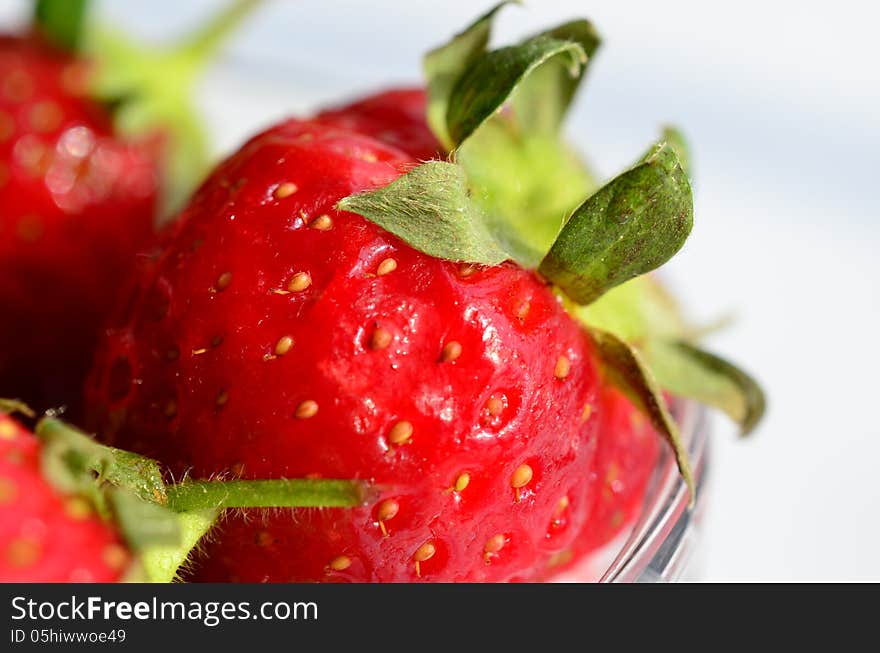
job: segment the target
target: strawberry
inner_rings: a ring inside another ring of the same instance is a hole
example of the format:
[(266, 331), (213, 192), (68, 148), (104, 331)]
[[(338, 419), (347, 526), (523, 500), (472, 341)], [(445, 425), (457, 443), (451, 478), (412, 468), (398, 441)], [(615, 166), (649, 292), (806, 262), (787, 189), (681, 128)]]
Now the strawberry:
[[(137, 78), (161, 71), (165, 65), (180, 64), (182, 56), (154, 54), (149, 66), (130, 67), (136, 53), (127, 41), (113, 41), (112, 56), (103, 55), (95, 43), (82, 53), (80, 4), (57, 0), (39, 0), (33, 34), (0, 37), (0, 299), (5, 314), (0, 324), (0, 395), (20, 396), (41, 409), (66, 404), (75, 408), (101, 326), (135, 266), (136, 254), (149, 242), (160, 205), (198, 174), (201, 150), (181, 86), (188, 84), (188, 75), (168, 76), (164, 86)], [(164, 109), (163, 92), (174, 96), (174, 111)], [(187, 162), (190, 175), (177, 174), (179, 162)], [(186, 137), (176, 123), (185, 123)], [(105, 101), (114, 101), (113, 112)]]
[(443, 158), (443, 149), (425, 120), (426, 94), (423, 88), (400, 88), (386, 90), (337, 108), (322, 111), (313, 119), (324, 124), (362, 133), (400, 149), (416, 159), (425, 160)]
[[(400, 151), (363, 136), (315, 123), (291, 121), (255, 137), (213, 175), (181, 217), (182, 227), (158, 264), (126, 327), (118, 331), (99, 365), (93, 391), (108, 410), (98, 432), (110, 434), (117, 419), (124, 423), (114, 443), (151, 455), (196, 476), (367, 478), (386, 489), (373, 505), (361, 509), (268, 517), (256, 531), (253, 518), (230, 519), (210, 545), (200, 579), (284, 580), (412, 580), (422, 575), (437, 580), (501, 580), (528, 576), (568, 542), (588, 513), (588, 477), (572, 471), (590, 467), (595, 447), (595, 420), (581, 420), (585, 406), (595, 402), (598, 378), (592, 345), (536, 276), (512, 265), (476, 270), (424, 255), (360, 216), (333, 209), (338, 198), (390, 182), (413, 160)], [(557, 528), (561, 501), (567, 503), (567, 529)]]
[[(694, 489), (685, 450), (662, 390), (704, 398), (750, 427), (761, 410), (753, 381), (721, 360), (693, 347), (678, 327), (660, 331), (622, 291), (673, 256), (691, 230), (691, 190), (675, 140), (666, 136), (626, 171), (577, 204), (568, 195), (591, 182), (559, 137), (559, 122), (577, 87), (577, 77), (597, 41), (587, 22), (577, 20), (508, 48), (487, 51), (488, 25), (496, 9), (426, 59), (428, 139), (416, 113), (383, 95), (307, 120), (289, 120), (252, 138), (213, 173), (188, 204), (101, 343), (86, 391), (93, 426), (107, 442), (157, 458), (177, 477), (267, 479), (303, 477), (322, 484), (350, 478), (370, 485), (370, 501), (343, 509), (242, 512), (227, 516), (208, 537), (189, 577), (204, 581), (497, 581), (545, 579), (562, 560), (593, 545), (618, 526), (616, 514), (637, 505), (654, 446), (641, 446), (642, 436), (657, 434), (670, 443), (685, 482)], [(623, 327), (593, 308), (614, 299), (612, 315), (633, 317)], [(574, 183), (564, 189), (551, 183), (559, 172)], [(434, 141), (456, 157), (436, 159)], [(614, 464), (630, 478), (609, 479)], [(599, 496), (610, 480), (613, 502)], [(651, 426), (634, 425), (633, 409)], [(530, 205), (508, 210), (527, 194)]]
[(579, 535), (573, 548), (574, 558), (608, 543), (639, 514), (647, 485), (655, 468), (660, 450), (660, 439), (650, 423), (618, 389), (606, 386), (599, 401), (598, 428), (598, 448), (591, 478), (597, 485), (593, 493), (594, 499), (590, 522)]
[(89, 502), (82, 497), (61, 494), (42, 477), (40, 463), (41, 444), (34, 435), (9, 416), (0, 412), (0, 582), (113, 582), (120, 579), (132, 558), (117, 533), (96, 515)]
[(158, 462), (130, 452), (101, 445), (83, 432), (49, 414), (37, 421), (33, 434), (6, 414), (9, 410), (33, 419), (34, 413), (20, 401), (0, 399), (0, 582), (131, 581), (169, 582), (180, 575), (198, 541), (227, 508), (342, 507), (363, 505), (371, 494), (362, 482), (306, 479), (249, 482), (213, 480), (166, 485)]
[[(4, 80), (0, 100), (0, 301), (6, 309), (0, 327), (0, 393), (22, 395), (44, 406), (74, 398), (87, 368), (101, 322), (120, 291), (120, 285), (137, 252), (151, 233), (157, 198), (157, 152), (152, 144), (122, 141), (114, 136), (109, 113), (83, 95), (86, 70), (81, 62), (29, 39), (0, 38), (0, 76)], [(64, 325), (64, 338), (58, 338), (59, 325)]]

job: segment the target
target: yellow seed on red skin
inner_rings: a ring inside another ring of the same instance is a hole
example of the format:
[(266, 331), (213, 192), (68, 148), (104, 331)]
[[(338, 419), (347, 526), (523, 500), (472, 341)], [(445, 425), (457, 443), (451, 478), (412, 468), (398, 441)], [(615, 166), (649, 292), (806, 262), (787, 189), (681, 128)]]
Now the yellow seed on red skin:
[(436, 548), (432, 541), (428, 541), (423, 544), (417, 549), (413, 555), (413, 559), (415, 562), (416, 575), (420, 577), (421, 575), (420, 563), (428, 560), (434, 556), (436, 552)]
[(396, 500), (392, 499), (386, 499), (380, 503), (377, 509), (377, 517), (380, 522), (384, 522), (393, 518), (398, 514), (400, 506)]
[(554, 518), (559, 518), (570, 505), (570, 501), (567, 495), (561, 498), (556, 507), (554, 511)]
[(176, 417), (178, 408), (177, 407), (177, 403), (174, 401), (168, 401), (165, 406), (163, 412), (166, 418), (170, 420)]
[(268, 546), (273, 543), (274, 539), (270, 533), (264, 530), (260, 530), (255, 536), (255, 543), (259, 546), (264, 547)]
[(121, 570), (128, 560), (128, 554), (122, 546), (115, 544), (110, 544), (102, 551), (102, 560), (110, 569), (117, 570)]
[(232, 279), (232, 273), (228, 271), (221, 274), (218, 278), (215, 285), (217, 291), (222, 291), (226, 289), (230, 284)]
[(495, 417), (500, 416), (504, 409), (504, 403), (502, 399), (498, 397), (493, 395), (487, 400), (486, 405), (486, 409), (491, 416)]
[(500, 533), (489, 538), (484, 547), (484, 553), (488, 555), (495, 554), (502, 550), (506, 542), (506, 537)]
[(312, 282), (310, 275), (305, 272), (299, 272), (294, 274), (288, 285), (288, 290), (291, 292), (300, 292), (308, 288)]
[(275, 356), (282, 356), (286, 354), (290, 351), (294, 344), (294, 339), (290, 336), (282, 336), (277, 342), (274, 349)]
[(343, 571), (349, 568), (352, 563), (351, 559), (347, 556), (342, 555), (335, 558), (331, 561), (329, 565), (329, 569), (335, 571)]
[(515, 316), (519, 321), (523, 321), (527, 316), (529, 312), (530, 308), (530, 303), (527, 299), (518, 305), (515, 312)]
[(7, 99), (13, 102), (22, 102), (26, 100), (31, 96), (33, 89), (33, 82), (29, 75), (21, 70), (12, 70), (3, 81), (2, 89), (3, 93)]
[(449, 341), (443, 348), (440, 358), (441, 362), (452, 362), (459, 358), (462, 352), (462, 345), (457, 341)]
[(16, 429), (15, 425), (11, 422), (7, 421), (2, 421), (0, 424), (0, 439), (10, 440), (14, 438), (16, 434)]
[(318, 404), (313, 400), (305, 400), (299, 404), (295, 412), (296, 419), (308, 419), (315, 416), (318, 412), (319, 408)]
[(458, 273), (462, 277), (468, 277), (475, 273), (477, 268), (471, 264), (464, 264), (459, 267)]
[(13, 481), (5, 478), (0, 478), (0, 505), (11, 503), (16, 497), (18, 493), (17, 487)]
[(381, 350), (387, 348), (391, 343), (393, 339), (392, 333), (386, 329), (379, 327), (373, 331), (370, 340), (370, 347), (375, 350)]
[(554, 372), (555, 377), (560, 380), (565, 379), (569, 375), (571, 368), (571, 364), (568, 358), (564, 356), (560, 356), (557, 360)]
[(71, 497), (65, 501), (64, 510), (66, 515), (70, 518), (77, 521), (81, 521), (86, 519), (92, 515), (92, 509), (88, 501), (80, 497)]
[(201, 355), (207, 352), (207, 348), (200, 348), (198, 349), (193, 349), (192, 351), (192, 355)]
[(217, 407), (225, 405), (229, 399), (229, 394), (226, 390), (221, 390), (218, 394), (216, 398), (216, 403)]
[(455, 482), (454, 488), (456, 492), (461, 492), (467, 488), (470, 481), (470, 477), (469, 473), (465, 472), (458, 476)]
[(525, 486), (533, 479), (533, 470), (529, 464), (522, 464), (515, 470), (511, 476), (510, 483), (512, 487), (517, 489)]
[(9, 565), (14, 568), (22, 568), (31, 566), (38, 560), (40, 552), (40, 547), (38, 542), (28, 537), (19, 537), (14, 539), (7, 545), (5, 553), (6, 560)]
[(592, 413), (593, 409), (591, 403), (586, 403), (581, 415), (581, 421), (584, 422), (588, 421)]
[(332, 218), (326, 214), (322, 214), (313, 220), (308, 226), (312, 228), (321, 231), (326, 231), (332, 228), (333, 224)]
[(397, 262), (394, 258), (390, 258), (390, 257), (383, 260), (379, 265), (376, 272), (377, 276), (383, 276), (389, 274), (397, 269)]
[(413, 433), (413, 426), (408, 420), (401, 420), (395, 424), (390, 430), (388, 435), (388, 439), (391, 444), (398, 445), (405, 443), (410, 439)]
[(62, 112), (58, 105), (50, 101), (43, 101), (35, 105), (27, 116), (32, 129), (38, 132), (48, 132), (57, 128), (60, 124), (63, 118)]
[(276, 199), (283, 199), (292, 195), (298, 190), (298, 186), (292, 182), (285, 182), (277, 186), (273, 194)]
[(421, 562), (425, 561), (434, 556), (436, 552), (436, 548), (432, 541), (428, 541), (421, 545), (416, 551), (413, 556), (414, 560)]

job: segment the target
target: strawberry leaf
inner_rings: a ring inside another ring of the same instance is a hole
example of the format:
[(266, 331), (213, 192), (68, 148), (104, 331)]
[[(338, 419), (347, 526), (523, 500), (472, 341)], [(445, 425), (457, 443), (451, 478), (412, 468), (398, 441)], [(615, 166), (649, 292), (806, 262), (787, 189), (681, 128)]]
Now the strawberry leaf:
[(764, 414), (766, 402), (764, 394), (757, 382), (749, 375), (728, 361), (685, 342), (663, 341), (656, 340), (647, 342), (644, 353), (659, 384), (667, 390), (677, 395), (692, 398), (721, 410), (740, 425), (742, 435), (746, 435), (753, 430)]
[(423, 253), (443, 259), (493, 265), (514, 257), (509, 250), (510, 243), (505, 243), (493, 230), (492, 222), (471, 198), (465, 173), (462, 167), (454, 163), (434, 161), (416, 167), (387, 186), (376, 190), (349, 196), (337, 202), (336, 209), (357, 213), (386, 229)]
[(642, 275), (614, 288), (589, 305), (573, 305), (568, 308), (579, 320), (589, 326), (612, 332), (635, 347), (640, 347), (650, 338), (682, 339), (692, 328), (687, 324), (677, 303), (668, 291), (651, 275)]
[(539, 267), (539, 271), (555, 283), (573, 300), (588, 305), (610, 289), (632, 278), (655, 269), (664, 263), (682, 247), (692, 227), (693, 209), (690, 185), (673, 148), (662, 140), (634, 167), (607, 183), (575, 210)]
[(129, 546), (137, 552), (152, 546), (179, 546), (181, 538), (181, 531), (177, 516), (172, 510), (157, 503), (143, 500), (131, 490), (115, 487), (108, 490), (108, 496), (116, 524)]
[(28, 418), (32, 418), (36, 415), (31, 408), (25, 403), (16, 399), (12, 399), (0, 398), (0, 412), (8, 414), (13, 414), (18, 413)]
[(570, 105), (585, 76), (585, 72), (601, 42), (597, 32), (589, 21), (581, 19), (569, 22), (547, 31), (540, 36), (576, 43), (581, 46), (586, 56), (582, 71), (573, 76), (564, 59), (558, 57), (535, 69), (520, 84), (512, 98), (514, 119), (523, 133), (557, 136), (562, 123)]
[(139, 556), (142, 569), (146, 582), (157, 583), (167, 583), (179, 579), (179, 571), (184, 567), (203, 536), (213, 527), (218, 517), (218, 510), (208, 510), (183, 513), (173, 513), (176, 520), (179, 533), (179, 540), (172, 544), (152, 544), (141, 551)]
[(543, 64), (555, 59), (554, 64), (562, 63), (566, 72), (573, 78), (577, 78), (587, 60), (587, 56), (582, 46), (575, 42), (563, 40), (544, 35), (539, 35), (520, 44), (486, 52), (475, 59), (455, 85), (450, 96), (446, 118), (450, 139), (457, 145), (462, 143), (503, 106), (513, 94), (519, 84)]
[(662, 394), (651, 372), (636, 349), (612, 333), (593, 328), (589, 328), (608, 381), (624, 392), (636, 408), (642, 412), (651, 422), (654, 427), (664, 438), (674, 453), (680, 473), (688, 487), (693, 502), (695, 487), (686, 449), (679, 433), (678, 427), (669, 412)]
[(478, 56), (485, 52), (491, 35), (492, 22), (496, 13), (504, 6), (514, 3), (510, 0), (499, 3), (447, 43), (427, 53), (423, 61), (423, 68), (427, 82), (428, 96), (427, 119), (428, 124), (441, 143), (449, 151), (454, 145), (449, 135), (446, 122), (450, 96), (457, 81)]
[(210, 509), (272, 507), (354, 507), (364, 503), (368, 490), (368, 485), (360, 481), (328, 479), (274, 479), (270, 480), (191, 481), (168, 487), (169, 506), (177, 512), (189, 512)]
[(680, 165), (690, 179), (692, 172), (690, 147), (683, 133), (677, 127), (670, 125), (666, 125), (662, 131), (662, 139), (670, 145), (674, 150), (679, 159)]
[(62, 492), (81, 494), (91, 499), (99, 511), (106, 516), (110, 510), (103, 489), (107, 486), (128, 489), (142, 500), (162, 504), (167, 501), (161, 471), (156, 461), (136, 454), (99, 444), (87, 435), (58, 419), (47, 417), (38, 423), (34, 433), (44, 441), (42, 463), (45, 477)]
[(84, 18), (88, 4), (87, 0), (37, 0), (35, 5), (33, 22), (39, 34), (53, 45), (63, 50), (70, 52), (76, 51), (82, 37)]

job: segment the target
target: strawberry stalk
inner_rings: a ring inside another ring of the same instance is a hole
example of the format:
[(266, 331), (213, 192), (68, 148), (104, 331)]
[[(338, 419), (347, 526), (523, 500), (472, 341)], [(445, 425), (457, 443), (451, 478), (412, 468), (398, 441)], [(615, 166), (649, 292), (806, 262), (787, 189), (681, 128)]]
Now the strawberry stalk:
[[(364, 481), (332, 479), (287, 479), (208, 481), (187, 481), (167, 486), (163, 481), (161, 468), (156, 461), (131, 452), (100, 444), (84, 433), (60, 420), (50, 416), (40, 420), (34, 431), (44, 444), (42, 459), (43, 475), (58, 491), (87, 498), (101, 516), (114, 523), (131, 549), (138, 554), (139, 564), (132, 572), (131, 579), (155, 582), (171, 582), (189, 558), (199, 541), (221, 518), (224, 510), (232, 508), (297, 508), (352, 507), (364, 504), (372, 495), (370, 486)], [(19, 402), (0, 399), (0, 410), (7, 412), (29, 410)]]
[(367, 485), (358, 481), (327, 479), (278, 479), (271, 480), (193, 481), (167, 487), (168, 507), (178, 512), (186, 512), (217, 508), (301, 507), (355, 507), (365, 502)]

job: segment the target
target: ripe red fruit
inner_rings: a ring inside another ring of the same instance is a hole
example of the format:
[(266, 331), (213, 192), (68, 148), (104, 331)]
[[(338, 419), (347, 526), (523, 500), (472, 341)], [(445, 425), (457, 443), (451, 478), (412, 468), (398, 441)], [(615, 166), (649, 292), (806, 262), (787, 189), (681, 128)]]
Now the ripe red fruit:
[(86, 64), (27, 39), (0, 37), (0, 305), (4, 306), (0, 330), (0, 396), (22, 396), (36, 406), (47, 407), (76, 398), (92, 354), (99, 327), (120, 291), (120, 283), (132, 266), (135, 254), (151, 233), (157, 195), (156, 144), (126, 142), (114, 137), (107, 111), (83, 95), (88, 72)]
[(443, 149), (425, 121), (426, 93), (422, 88), (402, 88), (387, 90), (355, 101), (348, 105), (322, 111), (314, 119), (327, 125), (362, 133), (404, 151), (415, 159), (424, 160), (443, 158)]
[(254, 138), (215, 172), (181, 216), (179, 230), (132, 302), (123, 325), (109, 335), (95, 366), (89, 395), (97, 415), (96, 430), (117, 445), (157, 457), (178, 473), (202, 476), (366, 478), (375, 483), (381, 495), (370, 506), (354, 509), (298, 510), (230, 517), (208, 543), (195, 575), (198, 580), (308, 581), (512, 580), (539, 576), (553, 555), (567, 548), (587, 519), (592, 502), (589, 474), (596, 445), (596, 420), (584, 418), (586, 404), (595, 405), (599, 382), (591, 341), (537, 276), (510, 263), (483, 270), (426, 256), (360, 216), (334, 210), (335, 202), (351, 193), (389, 183), (414, 161), (398, 149), (361, 135), (311, 122), (289, 121)]
[(40, 474), (40, 442), (13, 419), (0, 412), (0, 582), (111, 582), (119, 580), (130, 560), (130, 556), (114, 532), (93, 513), (89, 503), (81, 498), (60, 495)]
[[(647, 483), (658, 459), (662, 439), (647, 421), (620, 391), (612, 387), (603, 389), (602, 408), (592, 407), (598, 421), (598, 452), (594, 466), (589, 473), (596, 484), (594, 504), (589, 518), (570, 553), (563, 557), (573, 560), (609, 542), (629, 524), (641, 507)], [(426, 94), (418, 88), (389, 90), (356, 101), (348, 105), (318, 114), (318, 120), (355, 130), (401, 148), (417, 158), (437, 158), (441, 147), (426, 123)]]
[(617, 388), (605, 386), (599, 401), (598, 428), (598, 447), (591, 479), (596, 485), (593, 493), (594, 501), (589, 522), (578, 536), (573, 551), (575, 560), (582, 553), (592, 551), (613, 540), (640, 512), (648, 483), (656, 466), (660, 452), (661, 439), (649, 422)]

